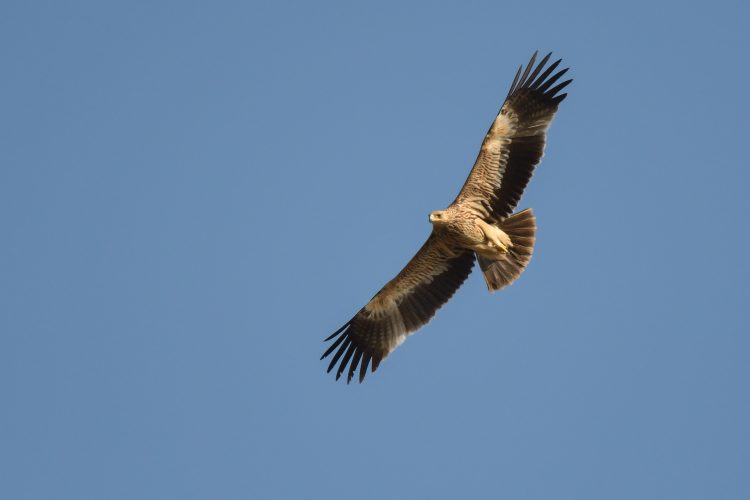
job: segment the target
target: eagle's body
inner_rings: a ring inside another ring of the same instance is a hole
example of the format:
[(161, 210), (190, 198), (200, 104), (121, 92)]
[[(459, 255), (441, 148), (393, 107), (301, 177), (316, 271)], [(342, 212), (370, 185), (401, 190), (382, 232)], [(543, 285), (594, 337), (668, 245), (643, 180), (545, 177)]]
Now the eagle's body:
[(478, 210), (474, 204), (454, 204), (443, 210), (430, 213), (430, 221), (433, 225), (435, 233), (447, 244), (470, 250), (494, 260), (503, 257), (513, 244), (509, 236), (501, 229), (488, 220), (487, 212), (483, 210)]
[(388, 283), (348, 322), (326, 340), (337, 338), (320, 359), (336, 351), (328, 368), (328, 372), (340, 361), (336, 376), (337, 380), (348, 365), (348, 382), (359, 366), (361, 383), (371, 362), (373, 372), (382, 360), (412, 333), (428, 322), (439, 308), (448, 301), (469, 275), (476, 257), (490, 292), (499, 290), (518, 278), (530, 261), (536, 234), (535, 218), (530, 209), (513, 214), (520, 197), (543, 153), (547, 129), (560, 103), (567, 94), (558, 94), (571, 80), (552, 86), (568, 69), (552, 74), (560, 60), (543, 69), (549, 58), (549, 54), (535, 67), (535, 53), (522, 76), (520, 67), (503, 106), (486, 135), (470, 174), (456, 199), (446, 209), (430, 213), (433, 230), (427, 241), (402, 271)]

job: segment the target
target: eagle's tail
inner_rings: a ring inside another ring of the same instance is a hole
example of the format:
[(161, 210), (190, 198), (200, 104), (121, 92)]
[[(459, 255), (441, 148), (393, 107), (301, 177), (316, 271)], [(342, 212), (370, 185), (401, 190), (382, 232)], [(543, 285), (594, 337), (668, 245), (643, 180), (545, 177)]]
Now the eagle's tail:
[(526, 209), (507, 218), (498, 226), (510, 237), (512, 244), (507, 254), (499, 259), (491, 259), (478, 254), (478, 260), (489, 290), (493, 292), (501, 289), (510, 284), (517, 279), (526, 267), (531, 259), (536, 233), (536, 227), (535, 218), (531, 209)]

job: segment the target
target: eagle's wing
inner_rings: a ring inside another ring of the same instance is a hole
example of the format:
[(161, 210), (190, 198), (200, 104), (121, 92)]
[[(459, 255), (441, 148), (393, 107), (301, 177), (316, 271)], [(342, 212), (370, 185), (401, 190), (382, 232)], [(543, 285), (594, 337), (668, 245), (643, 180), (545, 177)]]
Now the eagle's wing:
[(499, 220), (506, 218), (512, 213), (543, 154), (547, 130), (560, 103), (568, 94), (557, 94), (573, 80), (567, 80), (559, 84), (554, 84), (566, 73), (567, 68), (554, 73), (561, 59), (543, 69), (552, 54), (547, 54), (535, 68), (536, 52), (521, 75), (523, 67), (519, 68), (502, 108), (488, 131), (472, 170), (454, 203), (479, 202), (492, 217)]
[(336, 375), (337, 381), (349, 364), (347, 382), (351, 381), (359, 364), (359, 382), (363, 381), (370, 362), (374, 373), (382, 360), (412, 333), (428, 322), (440, 307), (449, 300), (470, 274), (474, 261), (474, 252), (451, 246), (433, 232), (426, 242), (399, 274), (382, 288), (356, 315), (325, 341), (335, 340), (322, 355), (321, 360), (336, 351), (328, 367), (329, 373), (340, 360)]

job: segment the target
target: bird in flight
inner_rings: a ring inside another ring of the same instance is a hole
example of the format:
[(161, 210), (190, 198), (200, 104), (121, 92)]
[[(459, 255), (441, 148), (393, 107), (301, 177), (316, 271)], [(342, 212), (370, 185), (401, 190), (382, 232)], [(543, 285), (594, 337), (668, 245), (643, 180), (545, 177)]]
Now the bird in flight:
[(470, 274), (476, 257), (490, 293), (499, 290), (517, 280), (530, 261), (536, 234), (535, 218), (530, 208), (513, 214), (521, 196), (544, 152), (547, 130), (566, 93), (560, 93), (572, 80), (557, 83), (569, 68), (555, 72), (561, 60), (546, 66), (552, 54), (547, 54), (537, 65), (535, 51), (525, 69), (519, 67), (504, 103), (484, 139), (476, 161), (458, 196), (447, 208), (429, 213), (432, 232), (422, 247), (397, 276), (390, 281), (350, 320), (325, 340), (332, 342), (320, 359), (333, 355), (326, 371), (332, 371), (338, 362), (336, 380), (348, 369), (347, 383), (351, 381), (359, 367), (359, 382), (363, 381), (369, 365), (374, 373), (382, 360), (410, 335), (426, 324), (441, 306), (449, 300)]

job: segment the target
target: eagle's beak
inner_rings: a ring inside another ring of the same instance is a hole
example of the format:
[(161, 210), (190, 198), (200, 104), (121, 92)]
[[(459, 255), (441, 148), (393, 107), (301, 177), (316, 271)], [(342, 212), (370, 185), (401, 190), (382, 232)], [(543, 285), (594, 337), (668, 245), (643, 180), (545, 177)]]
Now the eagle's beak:
[(433, 214), (432, 213), (428, 216), (430, 223), (431, 221), (431, 223), (435, 221), (435, 218)]

